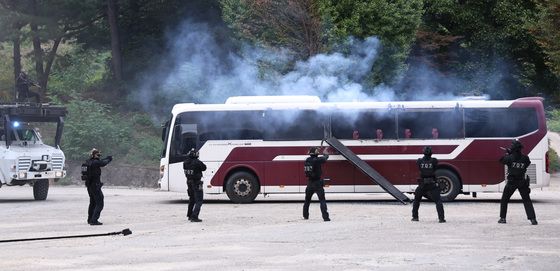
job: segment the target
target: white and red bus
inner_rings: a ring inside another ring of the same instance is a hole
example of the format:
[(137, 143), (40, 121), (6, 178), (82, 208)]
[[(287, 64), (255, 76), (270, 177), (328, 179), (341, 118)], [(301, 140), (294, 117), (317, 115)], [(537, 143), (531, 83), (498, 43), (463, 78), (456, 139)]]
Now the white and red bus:
[[(436, 174), (442, 188), (442, 199), (450, 201), (458, 195), (476, 192), (499, 192), (504, 188), (506, 168), (498, 162), (504, 151), (499, 147), (509, 147), (512, 139), (517, 138), (524, 144), (523, 152), (529, 155), (531, 163), (526, 174), (531, 178), (531, 188), (549, 186), (547, 127), (542, 99), (529, 97), (515, 100), (489, 101), (485, 100), (327, 103), (314, 96), (270, 96), (266, 97), (232, 97), (223, 104), (178, 104), (173, 107), (171, 116), (164, 126), (162, 137), (164, 144), (160, 168), (161, 178), (159, 184), (162, 190), (186, 192), (186, 181), (181, 164), (191, 147), (200, 150), (200, 158), (208, 167), (203, 178), (205, 193), (226, 193), (233, 202), (251, 202), (260, 194), (285, 193), (304, 193), (306, 183), (303, 167), (309, 147), (321, 145), (324, 138), (335, 137), (343, 144), (403, 192), (413, 192), (417, 184), (418, 172), (416, 161), (422, 154), (423, 146), (430, 146), (439, 162)], [(327, 179), (325, 191), (333, 193), (385, 192), (381, 188), (331, 147), (331, 156), (324, 167), (323, 177)]]

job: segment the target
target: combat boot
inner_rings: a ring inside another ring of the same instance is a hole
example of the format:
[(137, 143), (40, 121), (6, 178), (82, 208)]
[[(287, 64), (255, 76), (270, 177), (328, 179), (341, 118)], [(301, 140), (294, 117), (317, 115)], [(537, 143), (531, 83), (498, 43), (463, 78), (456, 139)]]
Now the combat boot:
[(104, 224), (98, 221), (94, 221), (88, 224), (92, 225), (90, 226), (102, 225)]
[(446, 223), (446, 220), (444, 219), (439, 219), (439, 223)]
[(189, 221), (194, 222), (202, 222), (202, 220), (198, 218), (191, 218), (191, 220)]
[(410, 220), (415, 222), (419, 221), (419, 218), (418, 217), (414, 217)]
[(498, 223), (502, 224), (506, 224), (506, 219), (504, 218), (500, 218), (498, 222)]
[(532, 219), (530, 220), (532, 225), (538, 225), (538, 223), (536, 219)]

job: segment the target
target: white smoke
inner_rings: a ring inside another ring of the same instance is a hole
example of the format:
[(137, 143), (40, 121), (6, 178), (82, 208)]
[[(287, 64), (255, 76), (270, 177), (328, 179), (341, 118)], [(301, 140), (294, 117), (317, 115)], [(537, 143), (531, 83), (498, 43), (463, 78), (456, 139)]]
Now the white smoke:
[[(221, 42), (211, 27), (204, 23), (185, 22), (175, 31), (168, 36), (168, 53), (161, 60), (161, 66), (145, 73), (139, 81), (139, 86), (134, 98), (144, 106), (145, 110), (159, 115), (166, 114), (174, 104), (187, 102), (204, 103), (223, 103), (228, 97), (244, 95), (311, 95), (318, 96), (324, 101), (390, 101), (398, 99), (393, 87), (385, 85), (366, 87), (363, 82), (367, 79), (378, 56), (381, 42), (375, 37), (370, 37), (363, 40), (349, 39), (343, 47), (345, 53), (337, 52), (315, 55), (304, 61), (294, 62), (294, 56), (290, 52), (280, 49), (274, 50), (244, 45), (240, 53), (235, 53)], [(456, 99), (452, 94), (435, 94), (434, 89), (439, 93), (451, 93), (451, 91), (441, 91), (441, 86), (435, 89), (433, 84), (441, 84), (444, 80), (433, 80), (435, 75), (428, 69), (420, 69), (419, 76), (423, 80), (414, 91), (417, 100)], [(290, 66), (289, 72), (281, 72)]]
[[(187, 23), (183, 24), (179, 31), (169, 36), (168, 54), (162, 60), (161, 66), (144, 74), (141, 78), (136, 98), (150, 111), (154, 110), (154, 105), (169, 107), (176, 103), (186, 102), (207, 103), (223, 103), (229, 96), (250, 95), (315, 95), (326, 101), (346, 101), (391, 99), (394, 95), (380, 95), (381, 99), (374, 99), (366, 93), (361, 82), (368, 75), (377, 56), (379, 42), (377, 38), (371, 37), (361, 41), (352, 39), (348, 41), (349, 53), (343, 54), (338, 52), (316, 55), (305, 61), (297, 61), (289, 73), (282, 74), (269, 66), (284, 67), (293, 61), (293, 56), (284, 50), (273, 51), (246, 45), (240, 54), (226, 51), (221, 47), (208, 25), (201, 23)], [(380, 88), (384, 94), (390, 88)]]

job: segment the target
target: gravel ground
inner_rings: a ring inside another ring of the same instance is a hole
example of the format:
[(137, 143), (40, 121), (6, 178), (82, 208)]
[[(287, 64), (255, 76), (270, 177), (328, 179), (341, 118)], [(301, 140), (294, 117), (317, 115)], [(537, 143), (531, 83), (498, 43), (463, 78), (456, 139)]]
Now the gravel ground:
[(1, 187), (0, 192), (0, 239), (11, 239), (118, 232), (129, 227), (134, 234), (127, 236), (109, 236), (10, 243), (0, 243), (2, 254), (0, 270), (283, 270), (401, 270), (406, 267), (416, 270), (557, 270), (560, 263), (560, 178), (554, 177), (550, 187), (532, 192), (539, 225), (533, 227), (526, 218), (519, 194), (515, 194), (509, 207), (508, 224), (497, 224), (500, 193), (479, 194), (478, 198), (459, 196), (457, 201), (445, 204), (447, 224), (438, 223), (434, 203), (423, 202), (420, 209), (420, 222), (411, 222), (411, 205), (401, 205), (385, 194), (326, 194), (332, 222), (322, 222), (318, 202), (311, 204), (309, 221), (301, 219), (302, 195), (274, 195), (264, 198), (260, 196), (255, 204), (233, 204), (226, 201), (225, 195), (207, 197), (201, 213), (202, 223), (189, 223), (186, 219), (186, 194), (152, 190), (111, 187), (104, 188), (105, 206), (101, 219), (103, 226), (89, 226), (86, 222), (88, 199), (85, 187), (52, 187), (47, 201), (32, 201), (32, 187)]

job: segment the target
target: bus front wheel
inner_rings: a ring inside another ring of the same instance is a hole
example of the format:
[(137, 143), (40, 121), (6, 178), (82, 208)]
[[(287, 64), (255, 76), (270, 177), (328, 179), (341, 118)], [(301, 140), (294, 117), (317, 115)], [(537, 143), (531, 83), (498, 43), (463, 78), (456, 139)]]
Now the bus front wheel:
[(441, 197), (442, 201), (453, 201), (459, 193), (461, 189), (461, 185), (459, 179), (457, 175), (451, 171), (446, 169), (438, 169), (436, 171), (437, 181), (441, 190)]
[(235, 203), (249, 203), (253, 201), (259, 193), (260, 189), (260, 185), (256, 178), (253, 174), (243, 171), (232, 174), (228, 179), (226, 185), (226, 192), (230, 200)]

